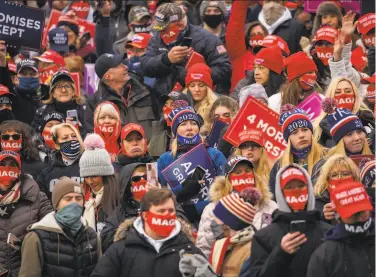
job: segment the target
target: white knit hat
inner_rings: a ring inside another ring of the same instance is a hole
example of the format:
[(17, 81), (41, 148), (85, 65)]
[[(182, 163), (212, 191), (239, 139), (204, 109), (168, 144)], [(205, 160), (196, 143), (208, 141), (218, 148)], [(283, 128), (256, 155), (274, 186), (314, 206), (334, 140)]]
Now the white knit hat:
[(109, 154), (105, 148), (105, 144), (102, 138), (97, 134), (90, 134), (86, 136), (84, 142), (85, 150), (81, 157), (79, 162), (80, 170), (80, 177), (84, 178), (92, 176), (108, 176), (114, 174), (114, 169), (111, 162), (111, 158)]
[(268, 97), (266, 93), (265, 88), (261, 85), (256, 83), (248, 86), (243, 87), (240, 91), (239, 96), (239, 106), (242, 107), (242, 106), (245, 102), (247, 100), (248, 96), (253, 96), (253, 97), (262, 99), (268, 102)]

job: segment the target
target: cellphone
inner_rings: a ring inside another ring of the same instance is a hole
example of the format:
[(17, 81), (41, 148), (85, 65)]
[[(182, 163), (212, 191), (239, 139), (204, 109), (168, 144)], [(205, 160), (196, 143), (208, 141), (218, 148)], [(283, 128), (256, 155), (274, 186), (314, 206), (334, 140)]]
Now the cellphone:
[(8, 233), (7, 244), (9, 245), (16, 250), (20, 250), (20, 244), (21, 240), (20, 240), (14, 235), (12, 233)]
[(305, 220), (297, 220), (295, 221), (291, 221), (290, 224), (290, 233), (293, 233), (298, 232), (302, 233), (302, 234), (306, 232), (307, 224)]
[(154, 163), (148, 163), (146, 164), (147, 176), (147, 181), (157, 187), (158, 187), (158, 175), (157, 164), (156, 162)]
[(78, 121), (78, 115), (77, 110), (67, 110), (66, 115), (67, 113), (67, 118), (71, 118), (73, 122), (74, 121), (77, 125)]
[(206, 173), (205, 169), (200, 166), (197, 166), (192, 174), (192, 180), (195, 180), (200, 181), (204, 179)]
[(2, 276), (8, 272), (8, 270), (0, 266), (0, 276)]
[(184, 37), (182, 41), (181, 46), (184, 46), (190, 48), (192, 44), (192, 38), (190, 37)]

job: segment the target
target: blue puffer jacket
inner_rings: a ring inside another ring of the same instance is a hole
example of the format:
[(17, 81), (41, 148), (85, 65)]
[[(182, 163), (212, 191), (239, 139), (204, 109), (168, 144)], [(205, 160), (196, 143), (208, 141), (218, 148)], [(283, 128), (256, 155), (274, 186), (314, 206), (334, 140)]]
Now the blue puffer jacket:
[[(169, 93), (178, 81), (183, 87), (185, 84), (185, 78), (187, 71), (185, 67), (186, 61), (176, 64), (171, 64), (167, 56), (168, 52), (174, 46), (166, 46), (158, 33), (154, 33), (148, 44), (147, 51), (141, 58), (141, 67), (143, 75), (149, 77), (156, 78), (156, 82), (155, 86), (159, 97)], [(188, 24), (185, 37), (192, 37), (192, 49), (202, 55), (205, 59), (206, 64), (211, 68), (211, 74), (214, 85), (217, 85), (216, 92), (222, 94), (228, 94), (230, 87), (230, 83), (232, 71), (231, 64), (227, 52), (219, 38), (205, 30), (201, 27)]]
[[(215, 176), (220, 176), (224, 175), (224, 167), (227, 161), (224, 155), (218, 150), (211, 147), (206, 148), (206, 149), (213, 163), (215, 171)], [(157, 162), (158, 166), (158, 174), (159, 180), (162, 186), (167, 186), (167, 182), (162, 175), (162, 171), (166, 168), (171, 164), (185, 152), (178, 152), (176, 157), (172, 156), (171, 152), (166, 152), (160, 156)], [(209, 202), (207, 201), (198, 202), (195, 206), (198, 213), (201, 213), (205, 207)], [(175, 193), (181, 190), (182, 186), (181, 184), (171, 190)]]

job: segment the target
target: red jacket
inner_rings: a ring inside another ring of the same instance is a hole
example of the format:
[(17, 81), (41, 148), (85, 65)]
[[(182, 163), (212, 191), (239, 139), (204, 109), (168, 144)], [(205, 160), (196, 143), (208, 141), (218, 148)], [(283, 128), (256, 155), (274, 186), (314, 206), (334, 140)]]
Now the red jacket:
[(246, 49), (245, 41), (244, 36), (244, 29), (248, 7), (249, 5), (249, 1), (234, 1), (231, 12), (231, 15), (228, 23), (226, 35), (226, 45), (228, 54), (232, 67), (231, 92), (240, 80), (246, 76), (244, 71), (253, 69), (253, 63), (255, 55), (251, 51)]

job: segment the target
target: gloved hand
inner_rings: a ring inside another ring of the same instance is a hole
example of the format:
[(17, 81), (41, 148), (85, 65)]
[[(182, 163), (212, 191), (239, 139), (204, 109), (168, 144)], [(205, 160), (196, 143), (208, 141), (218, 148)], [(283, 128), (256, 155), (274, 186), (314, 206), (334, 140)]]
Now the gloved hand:
[(212, 220), (211, 224), (210, 225), (211, 229), (213, 233), (214, 238), (217, 240), (221, 239), (225, 237), (223, 226), (217, 223), (216, 220)]
[(195, 271), (194, 277), (215, 277), (217, 276), (212, 269), (209, 263), (204, 256), (198, 254), (194, 254), (192, 257), (193, 264), (196, 268), (196, 273)]
[(199, 193), (201, 188), (201, 184), (196, 180), (185, 180), (182, 185), (182, 189), (176, 193), (176, 198), (178, 203), (180, 203), (186, 201), (190, 199), (194, 196)]
[(179, 253), (180, 257), (179, 266), (179, 270), (182, 274), (185, 277), (193, 277), (196, 270), (197, 269), (193, 266), (193, 262), (192, 259), (193, 255), (187, 255), (189, 254), (184, 255), (185, 251), (183, 248)]

